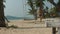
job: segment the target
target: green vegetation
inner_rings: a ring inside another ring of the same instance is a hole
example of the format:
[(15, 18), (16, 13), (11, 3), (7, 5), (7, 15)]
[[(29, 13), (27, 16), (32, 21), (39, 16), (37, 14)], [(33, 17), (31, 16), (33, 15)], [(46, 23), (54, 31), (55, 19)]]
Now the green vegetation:
[[(37, 10), (38, 7), (39, 9), (40, 14), (39, 15), (42, 15), (39, 17), (41, 18), (41, 16), (43, 17), (45, 16), (45, 18), (55, 17), (59, 17), (60, 15), (58, 13), (60, 10), (60, 0), (59, 1), (58, 3), (55, 3), (54, 0), (28, 0), (28, 3), (31, 8), (30, 10), (29, 8), (29, 13), (34, 15), (34, 14)], [(56, 7), (54, 7), (50, 9), (50, 13), (48, 13), (48, 9), (50, 8), (46, 7), (47, 13), (46, 15), (43, 15), (42, 14), (44, 14), (44, 4), (45, 6), (44, 1), (48, 1), (55, 6)], [(36, 7), (36, 8), (35, 9), (35, 7)]]
[(33, 15), (35, 18), (36, 20), (37, 18), (37, 9), (35, 7), (37, 6), (34, 5), (34, 1), (30, 0), (27, 1), (29, 2), (27, 2), (31, 9), (29, 9), (29, 14)]

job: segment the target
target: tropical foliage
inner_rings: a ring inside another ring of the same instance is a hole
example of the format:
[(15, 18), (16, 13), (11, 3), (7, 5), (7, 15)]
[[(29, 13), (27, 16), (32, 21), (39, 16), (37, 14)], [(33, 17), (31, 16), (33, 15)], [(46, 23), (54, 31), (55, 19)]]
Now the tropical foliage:
[[(54, 14), (56, 18), (57, 17), (60, 15), (58, 14), (60, 11), (60, 0), (57, 2), (59, 3), (55, 3), (54, 0), (27, 0), (31, 2), (28, 2), (31, 8), (30, 10), (29, 8), (30, 12), (28, 13), (33, 14), (34, 14), (34, 12), (38, 9), (35, 9), (35, 7), (40, 9), (39, 10), (40, 15), (44, 16), (42, 15), (44, 12), (44, 4), (45, 6), (44, 1), (49, 1), (53, 6), (54, 4), (54, 7), (50, 9), (50, 13), (47, 13), (50, 15)], [(50, 8), (46, 7), (46, 11), (47, 10)], [(35, 6), (34, 7), (34, 5), (35, 5)], [(51, 16), (49, 16), (49, 17), (50, 17)], [(47, 16), (48, 16), (48, 15), (47, 15)]]
[(29, 12), (29, 14), (33, 15), (35, 18), (36, 20), (37, 18), (37, 9), (35, 7), (37, 6), (34, 5), (34, 1), (32, 0), (28, 0), (28, 2), (27, 2), (30, 7)]
[(52, 16), (57, 17), (58, 16), (57, 12), (56, 7), (52, 8), (50, 10), (50, 16), (51, 16), (54, 17)]
[(34, 14), (36, 11), (34, 4), (32, 0), (28, 0), (28, 2), (27, 2), (31, 9), (29, 9), (29, 13), (33, 15), (34, 15)]
[(55, 6), (57, 11), (60, 11), (60, 0), (59, 1), (57, 4), (53, 1), (55, 0), (48, 0), (49, 2)]
[(51, 4), (55, 6), (55, 8), (50, 9), (53, 11), (50, 11), (58, 15), (59, 17), (60, 15), (59, 16), (60, 11), (60, 0), (57, 1), (59, 2), (55, 3), (54, 0), (48, 0)]

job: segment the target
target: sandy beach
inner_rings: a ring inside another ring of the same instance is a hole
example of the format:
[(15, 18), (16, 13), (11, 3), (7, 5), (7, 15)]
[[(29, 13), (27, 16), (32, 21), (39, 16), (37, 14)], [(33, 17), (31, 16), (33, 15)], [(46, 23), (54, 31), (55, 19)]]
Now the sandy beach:
[(47, 24), (43, 23), (38, 22), (40, 23), (34, 23), (34, 20), (10, 20), (10, 23), (9, 21), (8, 26), (14, 25), (18, 27), (20, 27), (15, 29), (16, 28), (7, 28), (9, 29), (5, 28), (0, 28), (0, 34), (52, 34), (52, 28), (45, 27), (47, 26), (45, 25)]
[(1, 28), (0, 33), (1, 34), (52, 34), (52, 29), (50, 28), (37, 28), (25, 29), (15, 29), (9, 28), (11, 29)]

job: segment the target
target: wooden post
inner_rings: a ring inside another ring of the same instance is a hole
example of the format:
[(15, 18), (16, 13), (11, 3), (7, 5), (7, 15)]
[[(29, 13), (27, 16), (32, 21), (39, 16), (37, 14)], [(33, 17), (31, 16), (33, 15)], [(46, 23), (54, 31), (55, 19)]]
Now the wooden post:
[(56, 27), (53, 27), (52, 30), (52, 34), (56, 34)]

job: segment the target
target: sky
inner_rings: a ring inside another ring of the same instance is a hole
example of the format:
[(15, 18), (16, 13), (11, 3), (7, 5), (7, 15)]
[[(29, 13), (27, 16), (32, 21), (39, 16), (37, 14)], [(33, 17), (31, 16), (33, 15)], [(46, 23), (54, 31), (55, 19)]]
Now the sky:
[[(4, 3), (6, 7), (4, 11), (5, 11), (5, 16), (9, 16), (10, 14), (10, 16), (23, 17), (27, 16), (28, 11), (27, 13), (29, 7), (27, 5), (25, 1), (26, 0), (6, 0), (6, 3)], [(50, 3), (46, 1), (45, 3), (47, 7), (48, 6), (50, 8), (51, 8), (51, 4)], [(58, 0), (55, 0), (55, 2), (58, 2)]]
[(5, 11), (5, 15), (8, 16), (8, 15), (13, 16), (22, 17), (24, 12), (23, 13), (23, 9), (22, 0), (6, 0), (5, 7), (6, 5)]

